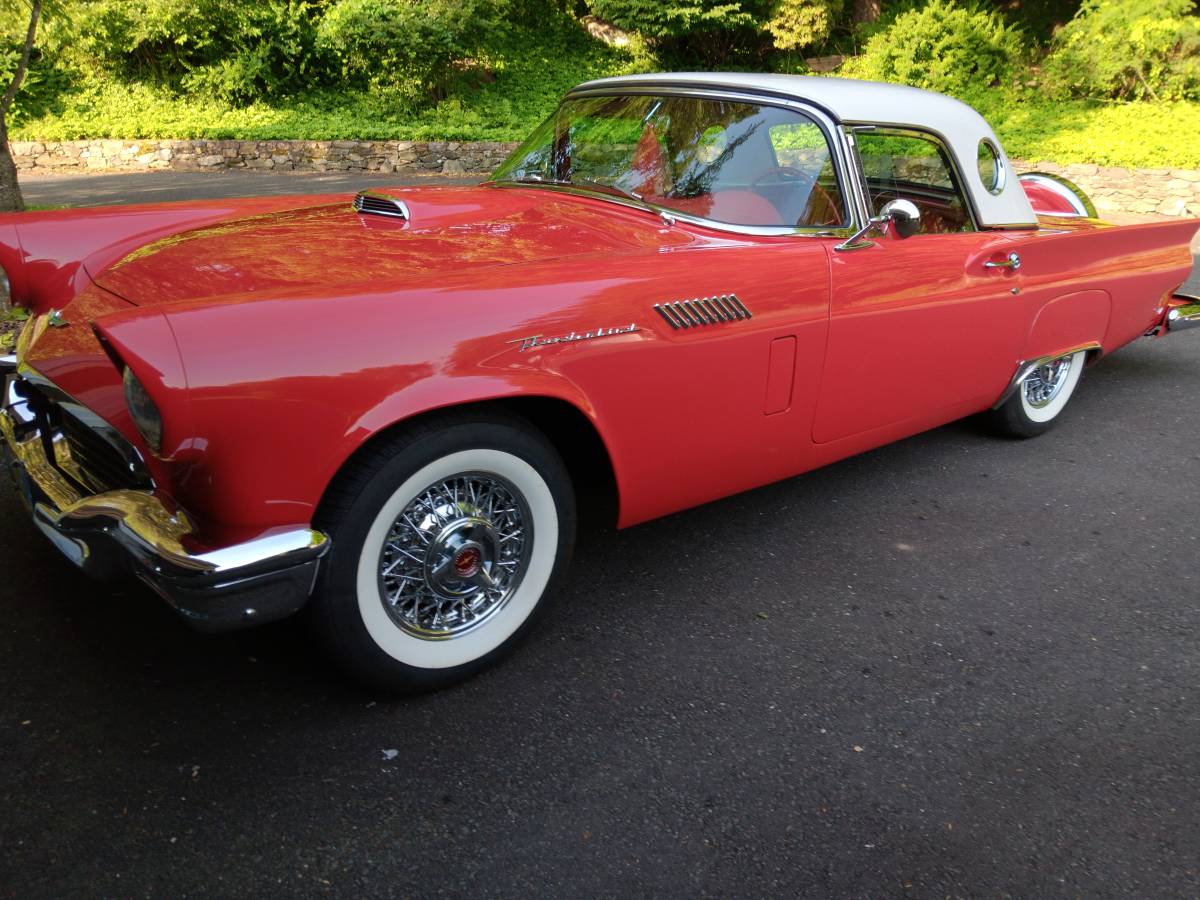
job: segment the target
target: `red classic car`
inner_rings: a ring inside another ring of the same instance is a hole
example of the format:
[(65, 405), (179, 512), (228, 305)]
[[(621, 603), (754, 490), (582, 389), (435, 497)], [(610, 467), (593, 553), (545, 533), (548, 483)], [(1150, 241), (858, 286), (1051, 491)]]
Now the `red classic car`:
[(479, 670), (513, 648), (564, 571), (574, 538), (578, 488), (608, 490), (623, 527), (793, 475), (968, 415), (983, 414), (1000, 433), (1029, 438), (1061, 417), (1087, 364), (1133, 340), (1200, 322), (1200, 247), (1190, 220), (1112, 228), (1073, 185), (1045, 174), (1018, 177), (986, 121), (962, 102), (905, 87), (794, 76), (669, 74), (593, 81), (576, 88), (485, 185), (394, 189), (341, 196), (220, 201), (24, 214), (0, 218), (0, 259), (15, 299), (35, 313), (9, 358), (0, 426), (9, 467), (39, 529), (82, 569), (101, 578), (133, 572), (201, 630), (231, 629), (306, 611), (338, 661), (364, 681), (393, 690), (439, 686)]

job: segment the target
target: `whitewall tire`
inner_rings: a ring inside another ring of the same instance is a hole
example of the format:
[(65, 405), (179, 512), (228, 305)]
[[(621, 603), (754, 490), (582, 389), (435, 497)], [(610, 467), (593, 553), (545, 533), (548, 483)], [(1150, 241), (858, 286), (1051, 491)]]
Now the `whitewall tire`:
[(1008, 436), (1024, 438), (1033, 437), (1045, 432), (1060, 418), (1078, 388), (1087, 361), (1087, 351), (1079, 351), (1049, 361), (1030, 372), (1004, 404), (991, 412), (991, 422), (999, 432)]
[(322, 503), (320, 522), (333, 539), (311, 606), (313, 619), (336, 660), (364, 683), (397, 691), (431, 689), (463, 679), (502, 657), (524, 635), (565, 565), (574, 536), (574, 499), (566, 469), (555, 450), (538, 432), (519, 420), (457, 420), (448, 418), (375, 445), (351, 462)]

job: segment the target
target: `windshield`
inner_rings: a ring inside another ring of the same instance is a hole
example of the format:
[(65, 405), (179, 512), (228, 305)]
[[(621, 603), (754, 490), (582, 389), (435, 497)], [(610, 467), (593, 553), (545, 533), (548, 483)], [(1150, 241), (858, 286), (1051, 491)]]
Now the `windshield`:
[(506, 182), (572, 184), (589, 190), (632, 197), (674, 212), (732, 225), (830, 228), (845, 225), (846, 214), (826, 137), (815, 121), (795, 111), (750, 103), (674, 96), (631, 95), (566, 100), (495, 172), (492, 180)]

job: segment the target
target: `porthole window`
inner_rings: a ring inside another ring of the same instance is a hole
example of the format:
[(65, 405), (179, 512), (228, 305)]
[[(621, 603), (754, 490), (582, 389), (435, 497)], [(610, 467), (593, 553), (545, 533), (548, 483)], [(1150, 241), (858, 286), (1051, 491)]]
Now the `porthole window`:
[(993, 143), (987, 139), (982, 139), (978, 145), (977, 160), (978, 172), (985, 189), (993, 195), (1000, 195), (1004, 185), (1005, 173), (998, 151)]

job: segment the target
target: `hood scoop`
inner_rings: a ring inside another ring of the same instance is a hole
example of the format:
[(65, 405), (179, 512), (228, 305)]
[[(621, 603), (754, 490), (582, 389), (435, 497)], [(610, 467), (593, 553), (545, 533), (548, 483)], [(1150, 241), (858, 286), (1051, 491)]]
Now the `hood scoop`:
[(358, 193), (353, 202), (353, 208), (361, 214), (375, 215), (401, 219), (408, 222), (411, 218), (408, 206), (401, 200), (381, 193), (365, 190)]

